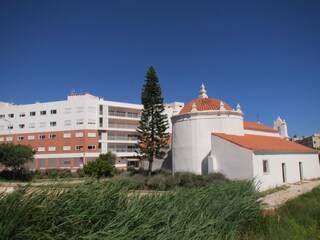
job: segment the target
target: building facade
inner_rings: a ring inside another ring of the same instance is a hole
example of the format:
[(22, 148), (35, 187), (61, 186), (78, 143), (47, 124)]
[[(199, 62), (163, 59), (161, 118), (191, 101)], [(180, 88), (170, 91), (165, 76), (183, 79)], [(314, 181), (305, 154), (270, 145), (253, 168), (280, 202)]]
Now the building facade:
[(308, 179), (320, 177), (320, 164), (316, 151), (307, 147), (292, 142), (288, 140), (288, 132), (286, 122), (279, 117), (274, 123), (273, 129), (258, 122), (249, 122), (244, 120), (244, 114), (239, 104), (233, 109), (226, 103), (220, 100), (208, 97), (207, 92), (202, 84), (198, 98), (186, 104), (179, 114), (173, 116), (172, 119), (173, 126), (172, 157), (173, 172), (192, 172), (198, 174), (207, 174), (211, 172), (220, 172), (230, 179), (255, 179), (259, 185), (260, 189), (263, 190), (287, 183), (297, 182), (304, 179)]
[[(117, 160), (115, 166), (118, 168), (127, 168), (128, 166), (139, 167), (140, 163), (135, 151), (137, 141), (136, 130), (139, 123), (142, 105), (121, 102), (107, 101), (102, 98), (87, 94), (81, 95), (73, 94), (68, 96), (67, 100), (53, 102), (18, 105), (8, 103), (0, 102), (0, 144), (10, 142), (31, 145), (37, 152), (35, 156), (35, 160), (29, 167), (32, 169), (41, 169), (58, 168), (76, 170), (89, 161), (98, 157), (99, 153), (114, 152), (117, 156)], [(171, 104), (166, 104), (166, 113), (169, 119), (183, 107), (183, 103), (176, 102)], [(169, 130), (171, 133), (171, 122), (170, 123)]]
[(294, 139), (295, 142), (303, 145), (317, 150), (320, 151), (320, 133), (315, 133), (310, 136), (304, 136), (300, 138)]

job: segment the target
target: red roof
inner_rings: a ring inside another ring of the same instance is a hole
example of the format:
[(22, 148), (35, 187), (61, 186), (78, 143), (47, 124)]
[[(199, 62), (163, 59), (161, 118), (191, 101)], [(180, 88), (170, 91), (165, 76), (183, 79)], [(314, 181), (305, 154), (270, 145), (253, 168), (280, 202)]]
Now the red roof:
[(272, 132), (277, 133), (278, 131), (274, 129), (262, 124), (258, 122), (252, 122), (244, 121), (244, 129), (251, 130), (261, 131), (266, 132)]
[(225, 134), (221, 133), (211, 133), (213, 135), (230, 142), (244, 148), (252, 150), (265, 151), (273, 151), (296, 152), (316, 152), (315, 150), (279, 137), (275, 137), (256, 135), (247, 134), (243, 136)]
[[(220, 108), (220, 100), (211, 98), (201, 98), (192, 101), (185, 105), (183, 109), (181, 110), (179, 114), (181, 114), (190, 113), (192, 109), (192, 106), (195, 102), (196, 108), (199, 111), (215, 110), (219, 110)], [(224, 108), (227, 110), (232, 110), (232, 109), (227, 103), (223, 102), (224, 104)]]

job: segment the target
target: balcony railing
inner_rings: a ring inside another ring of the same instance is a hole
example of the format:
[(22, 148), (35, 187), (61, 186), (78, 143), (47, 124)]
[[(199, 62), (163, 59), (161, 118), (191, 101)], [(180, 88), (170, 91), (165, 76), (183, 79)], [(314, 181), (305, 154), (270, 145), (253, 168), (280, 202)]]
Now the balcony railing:
[(113, 128), (128, 129), (136, 129), (137, 127), (137, 125), (126, 124), (114, 123), (109, 123), (109, 128)]
[(139, 139), (136, 137), (119, 136), (108, 136), (107, 140), (108, 138), (108, 140), (112, 140), (127, 141), (135, 141)]
[(114, 152), (122, 153), (123, 152), (135, 152), (136, 149), (129, 148), (131, 149), (125, 148), (108, 148), (109, 151)]
[(140, 118), (140, 114), (137, 113), (123, 112), (109, 111), (108, 115), (111, 116), (121, 117), (134, 118)]

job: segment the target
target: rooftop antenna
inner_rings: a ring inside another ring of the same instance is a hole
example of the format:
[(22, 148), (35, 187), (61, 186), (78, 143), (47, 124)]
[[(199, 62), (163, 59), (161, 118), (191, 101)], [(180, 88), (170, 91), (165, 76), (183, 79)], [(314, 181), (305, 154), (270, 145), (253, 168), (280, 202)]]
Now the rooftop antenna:
[(260, 123), (259, 120), (259, 113), (256, 114), (257, 122)]

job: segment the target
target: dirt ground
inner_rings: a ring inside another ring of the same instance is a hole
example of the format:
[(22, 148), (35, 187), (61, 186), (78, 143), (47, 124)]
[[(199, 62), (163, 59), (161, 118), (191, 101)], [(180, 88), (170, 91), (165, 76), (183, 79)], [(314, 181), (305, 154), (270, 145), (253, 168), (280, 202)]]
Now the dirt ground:
[(320, 180), (312, 180), (308, 181), (303, 181), (296, 183), (292, 184), (288, 184), (289, 188), (288, 189), (279, 191), (268, 195), (262, 198), (262, 205), (265, 210), (274, 210), (285, 204), (287, 201), (295, 198), (302, 194), (312, 191), (312, 189), (318, 186), (320, 186)]

